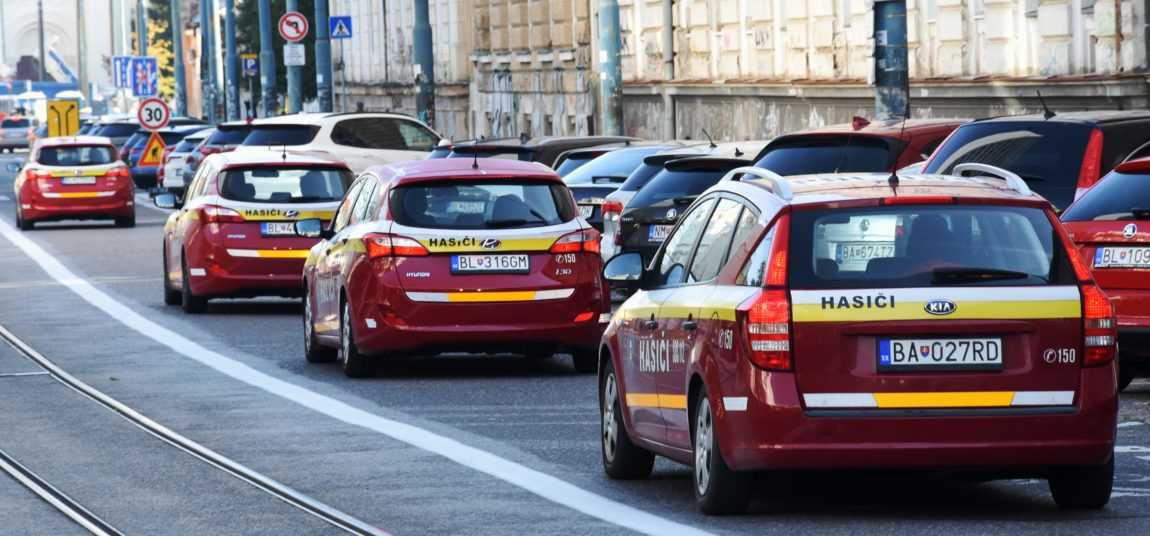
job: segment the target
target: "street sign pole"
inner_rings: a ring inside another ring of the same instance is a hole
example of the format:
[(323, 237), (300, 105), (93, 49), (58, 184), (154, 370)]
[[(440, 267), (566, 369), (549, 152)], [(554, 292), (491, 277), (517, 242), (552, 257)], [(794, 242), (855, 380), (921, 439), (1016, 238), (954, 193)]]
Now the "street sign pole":
[(261, 94), (261, 115), (265, 117), (274, 115), (276, 108), (276, 67), (272, 36), (273, 29), (271, 14), (270, 0), (259, 0), (258, 6), (260, 33), (260, 72)]
[[(287, 89), (288, 93), (287, 106), (287, 113), (300, 113), (301, 107), (302, 67), (294, 65), (286, 66), (287, 72)], [(287, 0), (285, 9), (289, 12), (298, 12), (299, 8), (299, 0)]]
[(237, 72), (237, 64), (235, 6), (235, 0), (225, 0), (225, 39), (226, 43), (225, 68), (225, 86), (226, 116), (229, 120), (238, 120), (240, 116), (239, 92), (240, 82)]
[(329, 34), (328, 0), (315, 0), (315, 13), (314, 22), (316, 26), (316, 35), (314, 52), (315, 56), (316, 73), (317, 101), (321, 112), (333, 112), (331, 53)]
[(171, 18), (170, 22), (172, 34), (173, 58), (175, 78), (175, 112), (177, 116), (185, 116), (187, 112), (186, 107), (186, 79), (183, 48), (183, 28), (181, 4), (181, 0), (169, 0)]
[(341, 111), (345, 112), (349, 110), (346, 72), (347, 70), (347, 63), (344, 51), (344, 41), (353, 37), (352, 20), (351, 16), (335, 16), (328, 19), (328, 32), (331, 39), (340, 41), (340, 56), (339, 67), (341, 83)]

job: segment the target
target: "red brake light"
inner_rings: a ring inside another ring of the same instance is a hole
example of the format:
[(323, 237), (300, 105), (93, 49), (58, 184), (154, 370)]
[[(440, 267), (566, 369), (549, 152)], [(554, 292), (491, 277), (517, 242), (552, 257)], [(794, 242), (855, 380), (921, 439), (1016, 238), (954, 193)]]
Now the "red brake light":
[(1085, 149), (1083, 159), (1078, 176), (1077, 189), (1075, 199), (1079, 197), (1099, 180), (1101, 175), (1101, 166), (1103, 143), (1103, 134), (1100, 129), (1096, 128), (1092, 130), (1087, 146)]
[(416, 240), (406, 237), (383, 233), (372, 233), (362, 237), (369, 258), (374, 259), (388, 257), (413, 257), (430, 255), (428, 250)]
[(1116, 172), (1127, 174), (1138, 174), (1150, 172), (1150, 158), (1141, 158), (1121, 163), (1115, 169)]
[(791, 322), (790, 305), (786, 290), (776, 289), (765, 289), (758, 294), (747, 309), (740, 308), (745, 315), (744, 319), (745, 332), (750, 348), (750, 360), (758, 367), (770, 370), (790, 370), (792, 366), (790, 347), (790, 328)]
[(204, 223), (241, 223), (245, 221), (239, 212), (229, 208), (215, 205), (205, 205), (200, 209)]
[(617, 216), (622, 213), (623, 207), (622, 202), (615, 200), (607, 200), (601, 205), (601, 209), (604, 218), (607, 218), (609, 213)]
[(910, 195), (908, 196), (895, 196), (883, 198), (880, 203), (883, 205), (900, 205), (923, 204), (953, 204), (955, 200), (954, 196), (936, 195)]
[(766, 276), (766, 287), (785, 287), (787, 283), (788, 248), (789, 242), (789, 215), (784, 215), (776, 222), (774, 230), (774, 239)]
[(1084, 351), (1083, 366), (1093, 366), (1102, 365), (1112, 361), (1116, 353), (1116, 339), (1117, 335), (1113, 307), (1108, 298), (1099, 287), (1093, 284), (1081, 286), (1084, 333)]
[(600, 252), (599, 233), (593, 229), (587, 229), (566, 234), (559, 238), (550, 248), (550, 253), (561, 253), (590, 252), (598, 254)]
[(28, 178), (33, 180), (38, 179), (49, 179), (52, 177), (50, 172), (39, 170), (29, 170), (27, 173)]

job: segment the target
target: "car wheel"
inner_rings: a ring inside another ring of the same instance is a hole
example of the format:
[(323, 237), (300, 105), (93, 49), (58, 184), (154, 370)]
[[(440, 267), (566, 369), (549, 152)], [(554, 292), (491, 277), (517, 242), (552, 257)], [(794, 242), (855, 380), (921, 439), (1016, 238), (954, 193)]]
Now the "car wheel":
[(574, 368), (579, 373), (587, 374), (597, 372), (598, 364), (598, 354), (595, 348), (576, 349), (572, 354)]
[(163, 258), (162, 262), (163, 270), (163, 293), (165, 305), (180, 305), (182, 300), (182, 293), (172, 288), (170, 278), (170, 272), (168, 262), (168, 252), (166, 243), (163, 249)]
[(116, 227), (124, 228), (128, 228), (135, 227), (136, 223), (136, 219), (134, 214), (126, 217), (121, 217), (115, 218), (114, 222)]
[(184, 312), (190, 314), (200, 314), (206, 311), (207, 299), (193, 294), (190, 285), (190, 279), (189, 272), (185, 258), (181, 258), (182, 277), (181, 304)]
[(744, 513), (748, 505), (750, 496), (750, 475), (731, 470), (722, 458), (708, 396), (704, 391), (696, 404), (694, 414), (694, 462), (693, 479), (696, 502), (702, 512), (709, 515), (720, 515)]
[(1118, 381), (1117, 388), (1119, 392), (1124, 391), (1132, 382), (1135, 378), (1135, 370), (1131, 365), (1124, 366), (1120, 357), (1118, 364)]
[(20, 230), (25, 231), (34, 229), (34, 222), (23, 218), (22, 213), (19, 208), (17, 208), (16, 215), (16, 220), (17, 226)]
[(362, 378), (370, 376), (372, 372), (371, 364), (365, 355), (360, 353), (354, 341), (353, 323), (349, 303), (345, 301), (343, 302), (340, 322), (341, 340), (339, 355), (346, 376), (352, 378)]
[(1110, 460), (1104, 465), (1088, 467), (1058, 468), (1053, 469), (1049, 478), (1049, 487), (1054, 500), (1061, 509), (1101, 509), (1107, 504), (1110, 498), (1113, 485), (1114, 469), (1114, 459), (1112, 455)]
[(314, 322), (312, 302), (306, 281), (304, 286), (303, 307), (303, 312), (305, 355), (307, 361), (311, 363), (328, 363), (334, 361), (337, 356), (337, 350), (335, 349), (323, 346), (317, 342), (314, 327)]
[(654, 463), (654, 454), (632, 443), (628, 434), (622, 414), (618, 384), (613, 365), (608, 361), (605, 365), (605, 370), (600, 382), (601, 433), (601, 457), (605, 472), (611, 479), (634, 479), (647, 477), (651, 474)]

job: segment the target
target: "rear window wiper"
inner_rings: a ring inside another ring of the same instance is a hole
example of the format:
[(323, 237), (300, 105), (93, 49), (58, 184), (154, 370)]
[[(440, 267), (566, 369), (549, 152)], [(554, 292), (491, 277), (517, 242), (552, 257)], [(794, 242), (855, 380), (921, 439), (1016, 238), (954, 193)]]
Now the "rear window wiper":
[(510, 218), (506, 219), (496, 219), (483, 221), (485, 225), (490, 228), (507, 228), (523, 226), (532, 223), (546, 223), (546, 220), (541, 219), (537, 220), (530, 220), (523, 218)]
[(1150, 220), (1150, 209), (1135, 207), (1131, 208), (1130, 212), (1134, 219), (1139, 220)]
[(1023, 272), (989, 268), (965, 267), (945, 267), (932, 270), (932, 283), (960, 283), (990, 281), (1020, 279), (1026, 279), (1032, 277), (1040, 277)]

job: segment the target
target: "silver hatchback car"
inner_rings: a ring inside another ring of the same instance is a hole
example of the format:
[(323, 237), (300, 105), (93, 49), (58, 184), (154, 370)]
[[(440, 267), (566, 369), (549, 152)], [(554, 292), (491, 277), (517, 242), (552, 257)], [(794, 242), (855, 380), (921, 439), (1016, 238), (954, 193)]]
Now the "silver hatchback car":
[(17, 149), (27, 149), (30, 144), (29, 137), (33, 125), (31, 120), (23, 117), (11, 117), (0, 120), (0, 151), (6, 150), (13, 153)]

